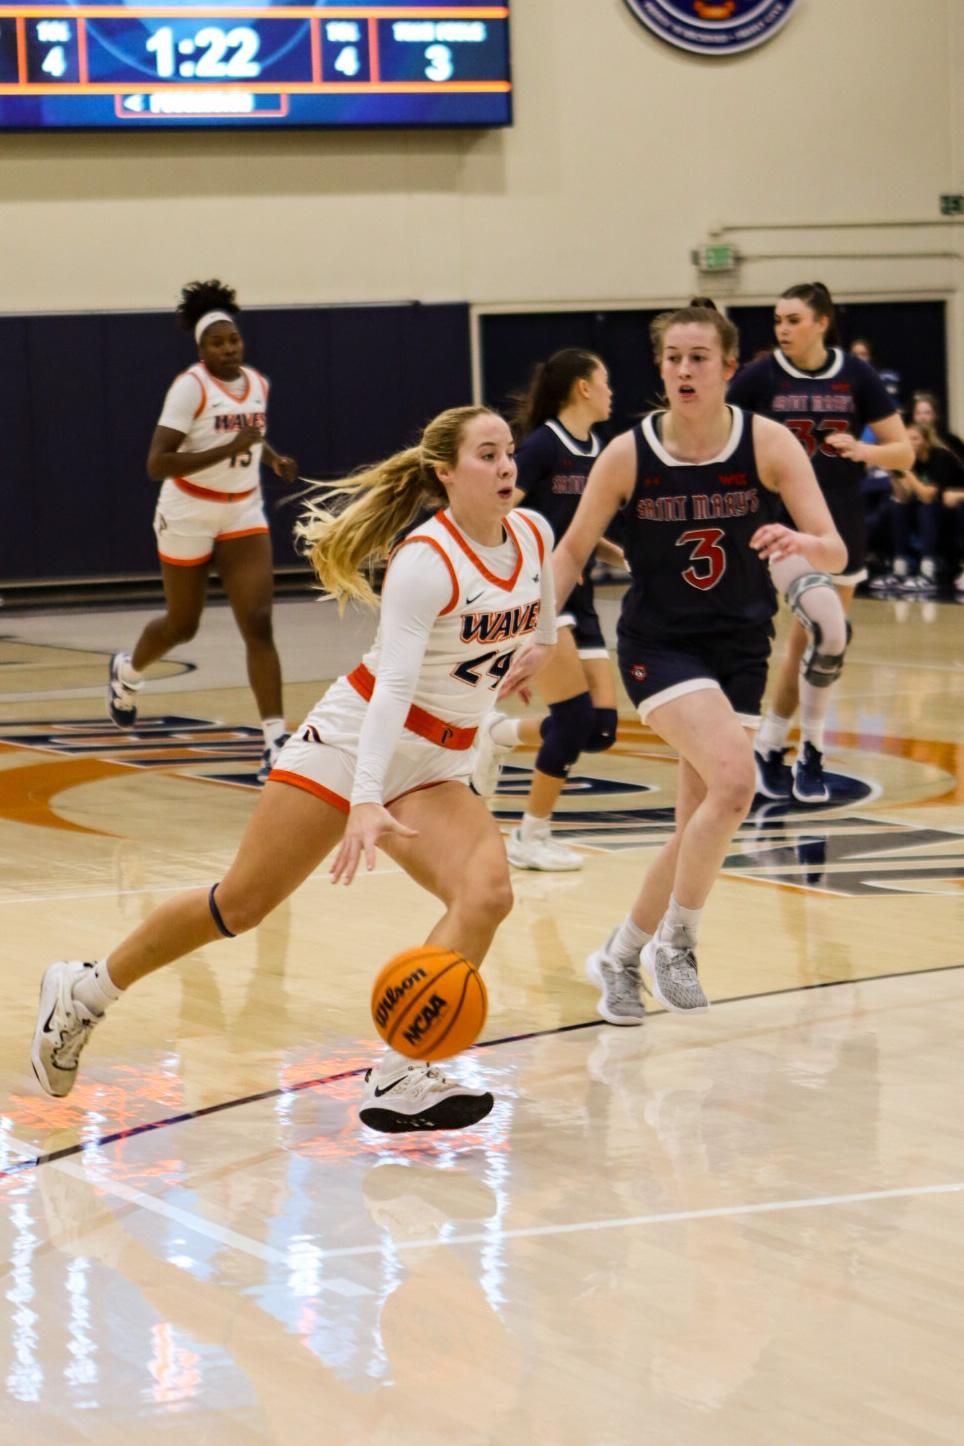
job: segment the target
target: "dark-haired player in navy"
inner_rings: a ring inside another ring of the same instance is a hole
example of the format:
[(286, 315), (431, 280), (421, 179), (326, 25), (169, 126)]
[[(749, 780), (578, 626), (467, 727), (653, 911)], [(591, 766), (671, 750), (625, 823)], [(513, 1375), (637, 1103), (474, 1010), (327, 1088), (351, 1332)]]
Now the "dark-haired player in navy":
[[(866, 523), (861, 485), (865, 464), (889, 470), (904, 470), (912, 465), (913, 452), (894, 400), (875, 370), (865, 361), (832, 345), (836, 334), (834, 305), (827, 289), (819, 282), (791, 286), (776, 302), (774, 317), (777, 350), (745, 366), (729, 387), (729, 400), (742, 407), (785, 424), (805, 449), (848, 553), (845, 567), (833, 580), (845, 612), (849, 609), (857, 584), (865, 579)], [(803, 803), (823, 803), (830, 797), (823, 771), (824, 729), (834, 678), (823, 673), (807, 678), (807, 646), (820, 648), (820, 638), (811, 639), (801, 622), (794, 617), (768, 712), (764, 716), (756, 746), (757, 790), (767, 798), (794, 798)], [(801, 747), (792, 771), (784, 763), (790, 726), (799, 704), (801, 719)], [(876, 441), (870, 444), (858, 440), (868, 425)]]
[[(574, 519), (553, 555), (557, 595), (564, 600), (617, 510), (624, 509), (624, 547), (632, 578), (618, 622), (619, 660), (623, 682), (641, 718), (676, 750), (680, 758), (674, 833), (652, 862), (630, 914), (586, 963), (601, 992), (599, 1012), (612, 1023), (641, 1024), (640, 963), (648, 973), (653, 994), (672, 1010), (707, 1008), (695, 955), (701, 913), (735, 831), (753, 799), (753, 748), (748, 730), (756, 725), (765, 685), (776, 593), (820, 569), (824, 584), (804, 590), (797, 605), (801, 610), (818, 607), (823, 593), (841, 619), (837, 637), (827, 625), (822, 647), (843, 653), (847, 635), (827, 574), (842, 568), (847, 554), (805, 454), (783, 427), (725, 404), (725, 389), (736, 368), (737, 329), (709, 304), (701, 302), (657, 318), (651, 331), (668, 405), (610, 443), (596, 463)], [(543, 649), (530, 646), (518, 654), (506, 676), (503, 694), (516, 690), (538, 669)], [(774, 520), (781, 501), (800, 531)]]
[[(583, 855), (551, 838), (550, 819), (569, 772), (582, 752), (602, 752), (615, 742), (617, 717), (615, 682), (594, 602), (592, 579), (587, 574), (575, 587), (557, 619), (558, 644), (554, 658), (539, 675), (539, 689), (550, 710), (545, 718), (512, 718), (494, 710), (481, 729), (472, 786), (485, 797), (495, 792), (502, 760), (519, 743), (538, 748), (533, 778), (520, 827), (513, 829), (507, 842), (508, 859), (516, 867), (549, 871), (580, 869)], [(520, 443), (515, 454), (518, 470), (515, 501), (544, 515), (557, 538), (562, 536), (574, 516), (594, 462), (603, 448), (593, 426), (609, 418), (613, 398), (606, 365), (595, 353), (579, 348), (564, 348), (536, 367), (526, 393), (520, 397), (513, 421)], [(596, 551), (608, 561), (624, 564), (621, 549), (604, 539)]]

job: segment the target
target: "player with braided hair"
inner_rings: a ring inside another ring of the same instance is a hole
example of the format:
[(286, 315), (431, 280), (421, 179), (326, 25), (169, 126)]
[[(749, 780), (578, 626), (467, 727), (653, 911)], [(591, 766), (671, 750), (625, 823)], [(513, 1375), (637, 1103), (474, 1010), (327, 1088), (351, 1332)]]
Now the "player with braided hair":
[(167, 610), (145, 626), (131, 653), (119, 651), (111, 657), (107, 694), (108, 712), (118, 728), (134, 727), (144, 669), (196, 634), (203, 608), (212, 561), (219, 574), (245, 645), (249, 680), (258, 707), (264, 735), (263, 763), (258, 776), (262, 783), (287, 736), (283, 715), (281, 667), (272, 632), (273, 561), (259, 478), (262, 459), (286, 482), (296, 480), (297, 461), (276, 451), (266, 439), (268, 383), (256, 370), (243, 364), (244, 346), (236, 320), (239, 308), (234, 290), (217, 280), (191, 282), (183, 288), (177, 314), (180, 325), (194, 335), (199, 360), (174, 380), (168, 392), (148, 450), (147, 475), (161, 484), (154, 522)]

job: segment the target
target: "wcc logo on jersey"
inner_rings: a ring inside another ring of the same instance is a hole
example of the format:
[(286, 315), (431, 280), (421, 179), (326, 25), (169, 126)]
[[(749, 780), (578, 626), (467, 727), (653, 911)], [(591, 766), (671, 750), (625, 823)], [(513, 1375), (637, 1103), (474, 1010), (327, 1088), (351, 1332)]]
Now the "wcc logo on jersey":
[(796, 0), (625, 0), (629, 7), (639, 20), (662, 39), (679, 48), (705, 55), (728, 55), (755, 47), (769, 39), (788, 20)]

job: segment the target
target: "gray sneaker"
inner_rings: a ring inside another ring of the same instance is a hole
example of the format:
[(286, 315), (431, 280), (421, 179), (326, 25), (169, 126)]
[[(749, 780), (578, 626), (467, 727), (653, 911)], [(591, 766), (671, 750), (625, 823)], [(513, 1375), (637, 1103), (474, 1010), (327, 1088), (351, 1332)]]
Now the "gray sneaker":
[(621, 965), (611, 958), (608, 951), (617, 930), (613, 930), (605, 944), (587, 958), (585, 967), (589, 979), (601, 991), (596, 1010), (605, 1021), (618, 1026), (640, 1026), (645, 1018), (645, 1006), (641, 997), (641, 981), (638, 960)]
[(691, 948), (676, 946), (654, 937), (644, 948), (641, 955), (641, 961), (650, 982), (652, 995), (672, 1011), (683, 1012), (710, 1008), (710, 1004), (699, 982), (695, 954)]

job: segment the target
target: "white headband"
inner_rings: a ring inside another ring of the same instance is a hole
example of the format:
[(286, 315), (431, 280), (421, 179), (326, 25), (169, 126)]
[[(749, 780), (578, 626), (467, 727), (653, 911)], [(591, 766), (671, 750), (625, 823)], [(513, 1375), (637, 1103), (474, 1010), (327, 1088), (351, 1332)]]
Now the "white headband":
[(215, 310), (203, 315), (196, 325), (194, 333), (196, 343), (200, 344), (202, 335), (207, 328), (218, 321), (225, 321), (235, 326), (235, 318), (225, 311)]

